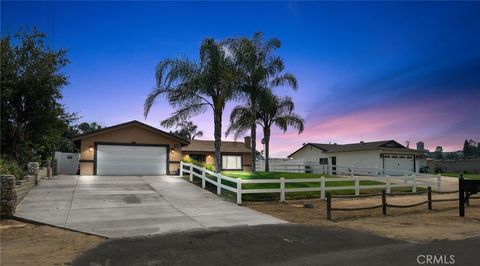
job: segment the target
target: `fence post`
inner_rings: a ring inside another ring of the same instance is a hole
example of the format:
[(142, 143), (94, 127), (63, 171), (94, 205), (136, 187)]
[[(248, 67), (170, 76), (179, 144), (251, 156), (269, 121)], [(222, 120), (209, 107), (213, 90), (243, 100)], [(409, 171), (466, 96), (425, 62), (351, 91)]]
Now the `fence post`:
[(427, 196), (428, 198), (428, 208), (431, 212), (432, 208), (432, 190), (430, 186), (427, 188), (428, 192)]
[(441, 174), (438, 174), (437, 177), (437, 191), (441, 191), (441, 178), (442, 178)]
[(357, 176), (353, 177), (355, 178), (355, 195), (359, 195), (360, 194), (360, 190), (359, 177)]
[(416, 176), (414, 173), (412, 176), (413, 181), (412, 192), (417, 192)]
[(387, 175), (386, 177), (387, 181), (386, 186), (386, 191), (387, 193), (391, 193), (391, 184), (390, 175)]
[(180, 169), (179, 173), (182, 178), (183, 176), (183, 163), (184, 162), (180, 161)]
[(285, 179), (286, 178), (282, 177), (280, 179), (280, 201), (283, 202), (285, 201)]
[(387, 207), (386, 198), (386, 194), (385, 190), (382, 190), (382, 211), (383, 215), (387, 215)]
[(190, 176), (190, 182), (193, 182), (193, 165), (191, 162), (189, 166), (190, 166), (190, 172), (189, 170)]
[(205, 188), (206, 184), (206, 182), (205, 178), (206, 178), (204, 169), (202, 169), (202, 188)]
[(216, 174), (217, 180), (217, 195), (220, 195), (221, 193), (221, 187), (222, 181), (221, 174), (219, 173)]
[(321, 178), (321, 199), (325, 199), (325, 178), (323, 175)]
[(329, 193), (326, 194), (327, 202), (327, 220), (331, 220), (331, 194)]
[(237, 204), (242, 204), (242, 180), (241, 178), (237, 178)]

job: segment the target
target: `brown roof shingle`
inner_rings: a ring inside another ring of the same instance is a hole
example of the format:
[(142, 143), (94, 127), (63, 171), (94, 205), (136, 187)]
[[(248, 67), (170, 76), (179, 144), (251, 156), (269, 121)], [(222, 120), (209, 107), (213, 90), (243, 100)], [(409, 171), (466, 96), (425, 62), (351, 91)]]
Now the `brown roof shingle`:
[[(214, 140), (190, 140), (190, 144), (188, 146), (182, 147), (182, 151), (189, 152), (215, 152)], [(242, 153), (249, 153), (252, 151), (246, 147), (244, 142), (222, 141), (221, 146), (221, 152)]]

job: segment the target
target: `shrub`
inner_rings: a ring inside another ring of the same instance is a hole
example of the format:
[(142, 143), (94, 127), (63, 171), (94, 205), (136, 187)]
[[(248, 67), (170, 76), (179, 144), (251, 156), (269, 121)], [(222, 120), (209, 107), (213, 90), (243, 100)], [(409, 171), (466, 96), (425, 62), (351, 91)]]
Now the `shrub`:
[(14, 175), (17, 180), (19, 179), (23, 179), (24, 178), (26, 174), (22, 166), (17, 163), (16, 161), (7, 159), (0, 159), (0, 174), (5, 175)]
[(184, 157), (182, 160), (182, 162), (187, 163), (191, 163), (199, 167), (202, 167), (206, 169), (211, 171), (215, 171), (215, 166), (211, 164), (204, 163), (194, 160), (189, 157)]

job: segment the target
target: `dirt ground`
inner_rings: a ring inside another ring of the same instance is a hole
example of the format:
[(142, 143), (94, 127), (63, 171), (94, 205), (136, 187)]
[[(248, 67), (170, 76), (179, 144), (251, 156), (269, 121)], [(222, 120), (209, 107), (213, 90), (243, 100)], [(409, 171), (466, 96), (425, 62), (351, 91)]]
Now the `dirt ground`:
[[(427, 204), (411, 208), (387, 208), (388, 216), (383, 216), (381, 208), (371, 210), (355, 211), (332, 211), (332, 221), (326, 220), (326, 201), (318, 200), (297, 200), (284, 203), (249, 203), (245, 205), (251, 208), (285, 220), (291, 222), (303, 224), (312, 224), (330, 227), (336, 227), (367, 231), (384, 236), (409, 241), (420, 242), (445, 239), (452, 240), (463, 239), (474, 236), (480, 236), (480, 199), (472, 199), (464, 217), (458, 217), (458, 201), (432, 203), (432, 211), (427, 210)], [(332, 199), (332, 207), (344, 208), (363, 207), (381, 205), (381, 197), (371, 197), (373, 198), (349, 199)], [(427, 200), (425, 195), (418, 195), (414, 196), (396, 196), (387, 198), (387, 204), (408, 205)], [(456, 194), (447, 194), (445, 195), (433, 195), (433, 199), (459, 198)], [(304, 208), (303, 203), (312, 203), (314, 208)]]
[(85, 234), (43, 225), (36, 225), (10, 220), (1, 220), (0, 223), (1, 250), (0, 265), (69, 265), (78, 256), (90, 249), (105, 241), (105, 238)]

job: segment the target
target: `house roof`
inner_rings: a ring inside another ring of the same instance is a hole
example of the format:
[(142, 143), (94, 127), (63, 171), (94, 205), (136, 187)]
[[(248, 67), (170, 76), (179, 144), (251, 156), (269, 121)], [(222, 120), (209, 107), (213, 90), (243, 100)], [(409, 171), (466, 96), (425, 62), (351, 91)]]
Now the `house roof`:
[[(215, 152), (215, 147), (213, 140), (190, 140), (190, 144), (182, 148), (182, 152)], [(221, 152), (230, 153), (249, 153), (252, 151), (246, 147), (244, 142), (222, 141), (221, 144)]]
[(385, 141), (366, 142), (362, 142), (350, 144), (335, 144), (313, 143), (308, 143), (303, 146), (288, 156), (290, 157), (303, 148), (309, 145), (313, 146), (322, 150), (326, 153), (348, 152), (355, 151), (379, 150), (386, 151), (397, 152), (401, 151), (404, 152), (406, 151), (416, 153), (421, 153), (423, 152), (412, 149), (407, 148), (394, 140), (383, 140)]
[(135, 125), (151, 131), (158, 134), (172, 138), (178, 141), (184, 145), (188, 145), (189, 141), (186, 139), (174, 134), (166, 132), (156, 128), (144, 123), (140, 122), (136, 120), (133, 120), (128, 122), (112, 126), (99, 129), (88, 133), (82, 134), (77, 135), (72, 138), (75, 141), (83, 139), (87, 137), (89, 137), (97, 135), (103, 133), (121, 129), (126, 127)]

